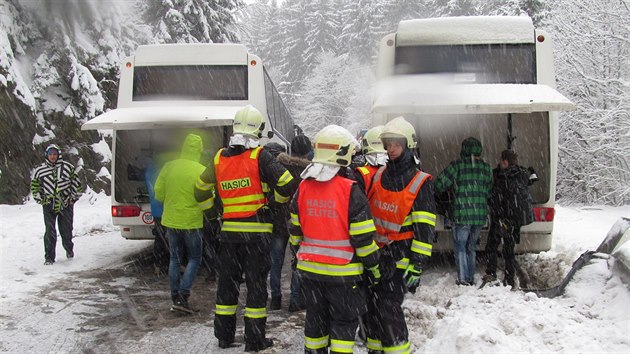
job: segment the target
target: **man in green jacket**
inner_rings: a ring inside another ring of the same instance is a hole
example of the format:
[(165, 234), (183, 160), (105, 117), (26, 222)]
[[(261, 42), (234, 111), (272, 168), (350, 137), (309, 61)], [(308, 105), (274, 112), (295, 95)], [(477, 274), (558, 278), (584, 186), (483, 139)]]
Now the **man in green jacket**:
[(452, 162), (439, 175), (435, 184), (436, 193), (443, 193), (452, 187), (455, 197), (454, 206), (454, 216), (453, 239), (455, 259), (458, 277), (457, 285), (474, 285), (474, 276), (476, 269), (476, 246), (481, 229), (486, 222), (488, 211), (487, 201), (491, 193), (493, 182), (491, 166), (480, 157), (483, 151), (481, 142), (473, 137), (469, 137), (463, 141), (459, 159)]
[[(171, 309), (189, 313), (194, 312), (188, 301), (192, 284), (200, 264), (202, 253), (202, 243), (203, 211), (195, 199), (194, 194), (195, 183), (206, 167), (199, 163), (203, 146), (201, 137), (194, 134), (188, 134), (183, 145), (180, 158), (166, 163), (161, 170), (156, 180), (154, 190), (156, 199), (163, 202), (164, 208), (162, 218), (162, 225), (166, 227), (169, 246), (170, 259), (169, 266), (169, 280), (173, 304)], [(188, 260), (183, 276), (180, 275), (180, 265), (183, 259), (184, 249), (185, 247)]]

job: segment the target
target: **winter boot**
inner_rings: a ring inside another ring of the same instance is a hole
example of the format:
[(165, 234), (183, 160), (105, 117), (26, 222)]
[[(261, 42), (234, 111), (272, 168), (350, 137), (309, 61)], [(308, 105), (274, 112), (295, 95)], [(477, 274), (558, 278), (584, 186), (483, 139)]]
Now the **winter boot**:
[(219, 344), (218, 342), (219, 348), (220, 348), (224, 349), (229, 348), (233, 346), (234, 342), (232, 339), (232, 341), (224, 340), (219, 340)]
[(280, 296), (276, 296), (278, 297), (272, 297), (270, 304), (270, 310), (280, 310), (281, 308), (281, 303), (282, 297)]
[(302, 304), (294, 303), (296, 302), (291, 302), (289, 305), (288, 311), (291, 313), (300, 311), (306, 309), (306, 306)]
[(74, 257), (74, 253), (71, 249), (70, 251), (68, 251), (67, 250), (66, 255), (68, 259), (72, 259)]
[(482, 278), (483, 281), (486, 282), (493, 282), (497, 280), (497, 278), (496, 274), (485, 274)]
[(49, 259), (45, 260), (44, 265), (50, 265), (54, 264), (54, 260), (47, 260)]
[(183, 295), (181, 293), (175, 301), (172, 307), (175, 310), (191, 314), (197, 311), (191, 307), (188, 301), (189, 295)]
[(273, 346), (273, 340), (268, 338), (266, 338), (261, 342), (247, 342), (245, 346), (245, 352), (257, 352)]

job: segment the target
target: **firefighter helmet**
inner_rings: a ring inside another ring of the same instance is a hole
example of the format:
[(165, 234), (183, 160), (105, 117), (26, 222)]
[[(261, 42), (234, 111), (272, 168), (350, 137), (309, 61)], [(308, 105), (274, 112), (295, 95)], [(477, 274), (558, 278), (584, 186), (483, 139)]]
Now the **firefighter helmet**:
[(364, 135), (362, 139), (362, 154), (381, 153), (386, 153), (382, 142), (380, 139), (380, 134), (382, 133), (384, 126), (380, 125), (381, 126), (376, 126), (368, 130)]
[(258, 138), (262, 137), (262, 131), (264, 130), (265, 124), (263, 116), (260, 111), (251, 105), (247, 105), (238, 111), (235, 115), (233, 122), (233, 134), (241, 134), (247, 136)]
[(379, 136), (381, 140), (389, 138), (402, 138), (406, 140), (407, 147), (411, 149), (416, 148), (416, 138), (415, 131), (414, 127), (401, 116), (399, 116), (390, 121), (384, 126), (383, 130)]
[(335, 125), (328, 125), (321, 130), (314, 138), (314, 156), (312, 160), (314, 162), (345, 167), (350, 165), (353, 153), (357, 144), (356, 140), (349, 131), (342, 127)]

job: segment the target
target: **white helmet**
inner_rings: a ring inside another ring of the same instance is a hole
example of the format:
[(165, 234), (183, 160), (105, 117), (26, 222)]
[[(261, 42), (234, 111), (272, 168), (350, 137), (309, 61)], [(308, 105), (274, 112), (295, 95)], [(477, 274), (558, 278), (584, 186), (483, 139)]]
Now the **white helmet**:
[(263, 116), (260, 111), (251, 105), (247, 105), (238, 111), (235, 115), (233, 122), (233, 134), (241, 134), (247, 136), (258, 138), (262, 137), (262, 132), (264, 129), (265, 125)]
[(372, 128), (367, 131), (364, 135), (362, 139), (362, 154), (382, 153), (386, 153), (382, 142), (380, 139), (380, 134), (382, 133), (384, 126), (380, 125)]
[(399, 116), (390, 121), (384, 126), (383, 130), (379, 136), (381, 140), (389, 138), (402, 138), (406, 139), (407, 148), (412, 149), (416, 147), (416, 140), (415, 131), (414, 127), (401, 116)]
[(321, 130), (314, 138), (314, 156), (312, 160), (314, 162), (325, 164), (345, 167), (350, 165), (352, 156), (355, 148), (358, 144), (356, 140), (349, 131), (342, 127), (335, 125), (328, 125)]

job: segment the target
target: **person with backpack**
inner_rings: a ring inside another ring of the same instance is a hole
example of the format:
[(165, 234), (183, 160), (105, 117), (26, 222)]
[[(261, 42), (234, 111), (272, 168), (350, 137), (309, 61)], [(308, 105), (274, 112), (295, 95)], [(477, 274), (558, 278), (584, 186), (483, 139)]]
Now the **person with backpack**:
[(513, 150), (504, 150), (501, 154), (499, 165), (493, 170), (494, 184), (490, 200), (491, 226), (485, 250), (487, 258), (486, 275), (482, 278), (486, 282), (497, 280), (496, 270), (497, 266), (497, 248), (503, 240), (503, 255), (505, 262), (505, 268), (504, 285), (515, 286), (516, 261), (514, 251), (515, 245), (520, 242), (520, 227), (534, 222), (532, 199), (528, 187), (538, 180), (535, 171), (531, 167), (527, 169), (518, 165), (518, 156)]

